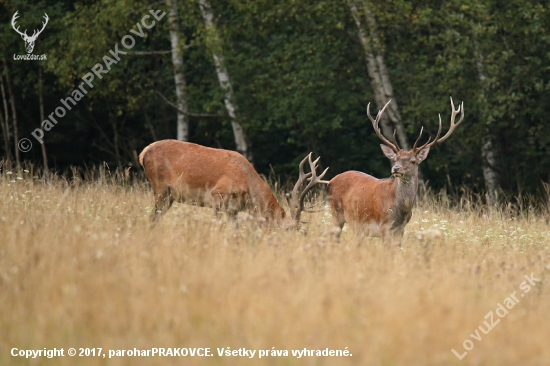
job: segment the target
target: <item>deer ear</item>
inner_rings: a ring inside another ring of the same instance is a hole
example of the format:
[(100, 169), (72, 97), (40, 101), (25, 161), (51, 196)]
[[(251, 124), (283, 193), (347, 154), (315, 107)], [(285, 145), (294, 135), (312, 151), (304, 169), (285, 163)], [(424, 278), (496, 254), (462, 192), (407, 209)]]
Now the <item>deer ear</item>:
[(383, 144), (380, 144), (380, 146), (384, 154), (387, 158), (391, 160), (395, 159), (396, 155), (394, 151), (390, 148), (387, 146)]
[(423, 149), (417, 154), (417, 159), (419, 159), (419, 163), (426, 159), (428, 155), (430, 149), (431, 148), (427, 147)]

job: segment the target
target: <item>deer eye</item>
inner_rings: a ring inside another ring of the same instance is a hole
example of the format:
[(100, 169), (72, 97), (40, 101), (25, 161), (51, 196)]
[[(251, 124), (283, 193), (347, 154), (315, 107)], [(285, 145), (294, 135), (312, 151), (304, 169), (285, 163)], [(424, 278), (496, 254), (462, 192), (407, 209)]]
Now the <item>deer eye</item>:
[(409, 161), (413, 164), (416, 164), (417, 162), (417, 160), (416, 159), (412, 159)]

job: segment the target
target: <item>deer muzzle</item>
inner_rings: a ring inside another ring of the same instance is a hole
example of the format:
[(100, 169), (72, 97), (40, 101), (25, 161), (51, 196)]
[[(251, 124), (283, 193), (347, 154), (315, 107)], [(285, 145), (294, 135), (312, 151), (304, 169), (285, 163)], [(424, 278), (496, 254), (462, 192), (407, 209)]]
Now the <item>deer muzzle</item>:
[(394, 165), (391, 170), (392, 174), (392, 175), (397, 176), (402, 176), (404, 174), (403, 169), (400, 165)]

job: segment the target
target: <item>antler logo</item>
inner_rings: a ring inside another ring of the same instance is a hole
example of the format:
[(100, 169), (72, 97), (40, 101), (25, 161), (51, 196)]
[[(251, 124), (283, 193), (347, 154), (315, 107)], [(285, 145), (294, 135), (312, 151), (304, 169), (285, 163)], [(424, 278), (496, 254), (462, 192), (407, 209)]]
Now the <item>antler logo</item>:
[(38, 30), (34, 30), (32, 36), (27, 36), (27, 29), (23, 32), (19, 31), (19, 25), (16, 29), (16, 20), (19, 16), (18, 15), (18, 11), (12, 16), (12, 21), (11, 23), (13, 28), (17, 33), (21, 35), (25, 43), (25, 47), (28, 54), (32, 53), (34, 48), (36, 39), (41, 33), (47, 25), (49, 19), (46, 13), (43, 18), (46, 20), (43, 23), (42, 29)]

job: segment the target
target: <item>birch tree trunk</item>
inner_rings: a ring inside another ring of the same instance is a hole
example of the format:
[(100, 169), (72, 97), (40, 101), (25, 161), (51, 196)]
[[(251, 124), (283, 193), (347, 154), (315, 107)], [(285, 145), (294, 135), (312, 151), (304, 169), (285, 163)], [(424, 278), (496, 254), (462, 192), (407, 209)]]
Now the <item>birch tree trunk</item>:
[(7, 60), (4, 60), (4, 64), (5, 74), (7, 85), (10, 103), (11, 108), (12, 112), (13, 132), (14, 140), (16, 164), (19, 168), (20, 164), (20, 152), (18, 146), (19, 139), (18, 138), (18, 123), (15, 102), (11, 80), (9, 76), (9, 71), (7, 65)]
[(481, 151), (483, 160), (482, 164), (482, 168), (487, 191), (487, 201), (488, 205), (492, 206), (497, 203), (497, 192), (499, 188), (499, 180), (498, 175), (494, 168), (497, 163), (497, 155), (496, 150), (494, 146), (492, 136), (488, 135), (484, 140), (482, 144)]
[(228, 113), (230, 117), (237, 151), (246, 157), (252, 164), (253, 160), (252, 152), (249, 148), (247, 139), (244, 131), (237, 118), (236, 109), (234, 102), (234, 95), (228, 72), (225, 65), (221, 50), (221, 43), (213, 22), (213, 13), (208, 0), (199, 0), (199, 4), (207, 32), (207, 41), (211, 50), (218, 78), (221, 88), (225, 91), (224, 102)]
[(183, 57), (180, 45), (180, 32), (178, 12), (178, 4), (177, 0), (170, 0), (168, 4), (170, 9), (168, 15), (170, 40), (171, 42), (171, 51), (174, 74), (174, 78), (176, 90), (176, 103), (178, 108), (177, 115), (177, 139), (181, 141), (188, 141), (189, 137), (189, 129), (188, 116), (184, 112), (188, 112), (188, 103), (186, 97), (186, 84), (183, 66)]
[[(44, 108), (43, 97), (43, 71), (42, 67), (39, 67), (39, 83), (38, 87), (40, 114), (40, 123), (45, 120)], [(46, 173), (48, 170), (48, 162), (45, 143), (44, 140), (41, 145), (42, 152), (43, 158), (44, 172)]]
[[(482, 141), (481, 151), (482, 159), (482, 169), (487, 191), (487, 204), (490, 206), (494, 206), (497, 202), (497, 192), (500, 186), (498, 174), (495, 168), (498, 161), (498, 154), (494, 144), (494, 137), (487, 127), (486, 129), (486, 133)], [(482, 54), (479, 50), (479, 46), (476, 42), (475, 47), (477, 55), (476, 60), (476, 66), (478, 71), (478, 75), (481, 86), (480, 90), (481, 110), (480, 117), (481, 115), (482, 122), (486, 122), (487, 118), (488, 102), (487, 104), (486, 95), (488, 91), (488, 87), (484, 70), (484, 58)]]
[(11, 161), (10, 137), (9, 120), (8, 107), (2, 75), (0, 73), (0, 82), (4, 113), (0, 113), (0, 122), (2, 125), (3, 137), (4, 147), (7, 159)]
[(368, 30), (363, 26), (361, 19), (361, 15), (354, 0), (347, 0), (352, 16), (358, 29), (358, 33), (359, 39), (364, 49), (367, 63), (367, 68), (375, 96), (375, 102), (380, 110), (391, 98), (392, 100), (381, 120), (381, 125), (384, 135), (389, 136), (393, 135), (394, 130), (396, 130), (397, 139), (402, 149), (407, 150), (411, 148), (406, 136), (405, 129), (400, 116), (397, 103), (393, 95), (393, 89), (389, 77), (383, 56), (379, 37), (377, 32), (375, 19), (367, 4), (363, 4), (365, 15), (367, 20)]

